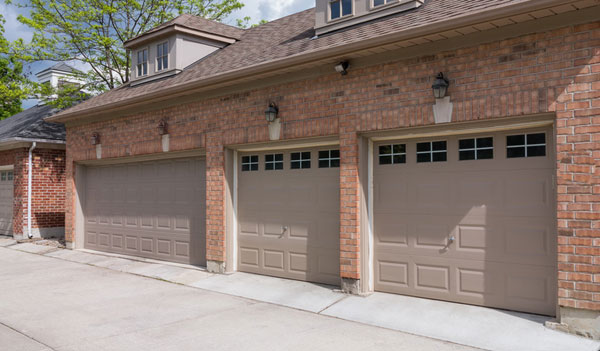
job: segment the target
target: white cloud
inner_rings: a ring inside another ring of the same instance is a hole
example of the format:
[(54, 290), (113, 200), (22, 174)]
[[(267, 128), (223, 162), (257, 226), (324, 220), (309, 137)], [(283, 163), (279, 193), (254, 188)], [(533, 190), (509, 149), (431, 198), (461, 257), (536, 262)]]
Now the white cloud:
[(310, 8), (315, 6), (315, 0), (281, 0), (277, 1), (267, 0), (241, 0), (245, 5), (242, 9), (232, 14), (226, 21), (231, 24), (235, 24), (235, 20), (247, 16), (251, 17), (252, 23), (256, 23), (262, 19), (270, 21)]

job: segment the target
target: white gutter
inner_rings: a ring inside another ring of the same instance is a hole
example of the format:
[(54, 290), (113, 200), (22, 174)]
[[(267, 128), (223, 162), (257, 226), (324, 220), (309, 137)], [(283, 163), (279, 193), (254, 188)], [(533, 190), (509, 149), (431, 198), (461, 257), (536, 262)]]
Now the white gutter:
[(28, 238), (30, 239), (33, 237), (32, 232), (32, 227), (31, 223), (32, 219), (31, 213), (32, 191), (32, 178), (33, 174), (32, 169), (33, 171), (32, 156), (33, 152), (37, 145), (37, 142), (33, 142), (29, 150), (28, 161), (28, 189), (27, 220)]

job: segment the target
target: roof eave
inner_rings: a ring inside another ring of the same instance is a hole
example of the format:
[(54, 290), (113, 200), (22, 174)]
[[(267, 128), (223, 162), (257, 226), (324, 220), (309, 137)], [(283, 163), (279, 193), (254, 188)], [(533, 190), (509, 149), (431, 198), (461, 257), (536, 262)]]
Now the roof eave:
[(198, 30), (177, 24), (172, 24), (147, 35), (142, 35), (124, 42), (124, 48), (129, 49), (135, 48), (160, 37), (166, 35), (178, 33), (183, 33), (217, 41), (225, 42), (229, 44), (234, 43), (238, 39), (230, 37), (211, 33)]
[(209, 88), (213, 85), (239, 79), (259, 73), (264, 73), (281, 69), (287, 69), (297, 63), (305, 63), (309, 60), (315, 61), (330, 58), (334, 58), (339, 55), (367, 49), (378, 46), (429, 35), (483, 22), (494, 20), (513, 15), (563, 4), (565, 0), (538, 0), (534, 1), (525, 1), (514, 4), (492, 8), (482, 12), (469, 13), (459, 17), (439, 22), (429, 25), (365, 40), (323, 50), (305, 52), (280, 59), (268, 61), (219, 74), (219, 75), (174, 86), (166, 89), (125, 100), (77, 111), (71, 113), (67, 110), (45, 119), (51, 122), (65, 123), (74, 120), (83, 115), (90, 117), (111, 110), (117, 110), (138, 104), (145, 101), (179, 94), (183, 92), (190, 93), (195, 87)]

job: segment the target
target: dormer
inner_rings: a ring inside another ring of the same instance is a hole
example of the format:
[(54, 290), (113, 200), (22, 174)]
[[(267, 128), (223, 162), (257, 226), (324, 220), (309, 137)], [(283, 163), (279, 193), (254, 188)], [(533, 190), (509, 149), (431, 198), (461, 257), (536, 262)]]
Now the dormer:
[(398, 13), (415, 9), (423, 5), (425, 0), (316, 0), (316, 16), (315, 29), (317, 36), (357, 24)]
[(240, 39), (244, 30), (217, 22), (188, 14), (184, 14), (124, 43), (124, 47), (131, 52), (131, 85), (135, 85), (156, 79), (167, 77), (179, 73), (186, 67), (217, 50), (234, 43)]

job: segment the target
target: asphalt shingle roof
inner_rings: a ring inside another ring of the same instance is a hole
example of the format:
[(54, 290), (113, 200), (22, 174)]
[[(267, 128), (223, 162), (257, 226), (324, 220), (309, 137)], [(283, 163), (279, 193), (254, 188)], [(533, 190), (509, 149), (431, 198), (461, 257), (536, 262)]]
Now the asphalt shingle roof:
[(29, 139), (40, 139), (58, 141), (65, 141), (65, 128), (63, 124), (51, 123), (44, 121), (44, 118), (55, 114), (59, 110), (47, 105), (36, 105), (6, 119), (0, 121), (0, 142), (16, 138)]
[(415, 29), (458, 18), (462, 16), (486, 12), (509, 5), (532, 2), (536, 0), (427, 0), (424, 5), (417, 9), (399, 13), (329, 33), (315, 39), (315, 8), (309, 9), (244, 31), (239, 41), (213, 53), (188, 67), (180, 73), (173, 77), (134, 86), (125, 85), (97, 96), (65, 111), (65, 115), (141, 97), (150, 92), (154, 93), (188, 83), (200, 81), (234, 71), (303, 54), (312, 53), (327, 49), (370, 40), (381, 36)]
[(230, 38), (236, 39), (240, 39), (245, 30), (237, 27), (235, 27), (189, 14), (183, 14), (171, 20), (166, 22), (142, 34), (127, 41), (126, 43), (137, 39), (141, 37), (161, 30), (170, 26), (177, 25), (188, 28), (208, 33), (219, 35)]

